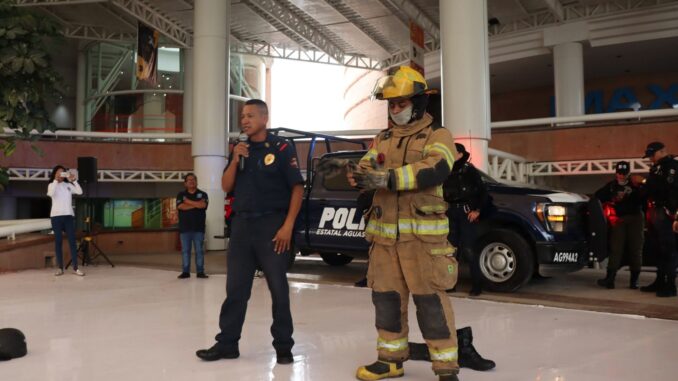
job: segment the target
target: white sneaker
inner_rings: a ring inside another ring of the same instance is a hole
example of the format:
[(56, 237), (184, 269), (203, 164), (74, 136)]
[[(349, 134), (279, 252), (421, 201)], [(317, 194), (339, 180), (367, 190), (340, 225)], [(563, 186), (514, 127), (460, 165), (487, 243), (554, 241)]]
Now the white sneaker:
[(74, 274), (80, 276), (85, 276), (85, 273), (79, 269), (78, 269), (74, 271)]
[(54, 274), (54, 276), (60, 276), (64, 274), (64, 270), (62, 269), (58, 269)]

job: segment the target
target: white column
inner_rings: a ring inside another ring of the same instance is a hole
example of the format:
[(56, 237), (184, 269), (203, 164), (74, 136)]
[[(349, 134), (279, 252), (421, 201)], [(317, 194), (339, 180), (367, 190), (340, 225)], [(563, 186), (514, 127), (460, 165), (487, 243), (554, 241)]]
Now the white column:
[(584, 78), (583, 47), (581, 42), (568, 42), (553, 46), (553, 59), (555, 91), (556, 116), (576, 116), (584, 114), (584, 103), (585, 101)]
[(441, 48), (442, 54), (441, 65), (443, 111), (443, 125), (451, 131), (456, 141), (462, 143), (471, 154), (471, 160), (476, 167), (484, 171), (488, 169), (488, 142), (491, 136), (490, 129), (490, 105), (487, 17), (487, 0), (455, 0), (453, 1), (440, 1), (440, 19), (446, 21), (441, 23)]
[(198, 186), (209, 195), (210, 202), (207, 211), (206, 250), (225, 250), (225, 240), (213, 238), (217, 235), (224, 235), (224, 193), (221, 188), (221, 175), (226, 163), (228, 105), (227, 101), (229, 62), (228, 56), (229, 48), (230, 1), (216, 0), (196, 0), (194, 9), (193, 90), (192, 153), (194, 160), (194, 170), (198, 178)]
[(85, 103), (87, 79), (87, 62), (84, 44), (80, 44), (78, 51), (77, 60), (76, 88), (75, 121), (75, 129), (78, 131), (84, 131), (87, 122), (85, 119)]
[(187, 48), (183, 50), (183, 127), (183, 133), (192, 133), (193, 113), (193, 71), (194, 67), (193, 62), (193, 49)]
[(17, 197), (0, 197), (0, 220), (13, 220), (17, 219)]

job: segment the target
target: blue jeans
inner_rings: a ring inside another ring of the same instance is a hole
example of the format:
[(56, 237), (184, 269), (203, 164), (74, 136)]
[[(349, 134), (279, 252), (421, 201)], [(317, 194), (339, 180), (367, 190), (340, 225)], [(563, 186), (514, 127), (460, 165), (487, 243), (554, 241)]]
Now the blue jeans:
[(51, 217), (51, 223), (55, 238), (55, 251), (58, 268), (64, 269), (62, 246), (63, 248), (62, 234), (65, 230), (69, 244), (70, 252), (74, 270), (78, 269), (78, 263), (75, 230), (75, 220), (73, 216), (69, 215), (63, 215), (61, 216)]
[(190, 271), (190, 257), (192, 246), (193, 244), (195, 248), (196, 258), (196, 272), (200, 273), (204, 272), (204, 232), (182, 232), (180, 236), (182, 248), (182, 272), (189, 273)]

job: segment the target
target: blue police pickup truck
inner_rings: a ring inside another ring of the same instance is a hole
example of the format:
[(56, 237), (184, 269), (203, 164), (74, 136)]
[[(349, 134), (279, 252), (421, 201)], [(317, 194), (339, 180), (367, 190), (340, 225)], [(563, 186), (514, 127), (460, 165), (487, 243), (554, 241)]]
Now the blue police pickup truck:
[[(486, 288), (493, 291), (512, 292), (524, 285), (535, 275), (550, 276), (579, 270), (590, 263), (594, 257), (603, 258), (606, 252), (606, 222), (598, 202), (589, 202), (588, 196), (549, 190), (510, 186), (496, 181), (487, 175), (482, 175), (497, 210), (482, 222), (473, 258), (460, 259), (479, 261)], [(340, 142), (357, 144), (360, 150), (332, 152), (330, 143), (337, 138), (285, 129), (275, 129), (273, 133), (283, 133), (296, 146), (298, 151), (306, 151), (306, 187), (304, 203), (297, 222), (294, 235), (295, 248), (303, 256), (319, 254), (326, 263), (335, 266), (347, 265), (356, 257), (367, 257), (368, 245), (364, 238), (365, 223), (357, 200), (360, 193), (349, 185), (344, 174), (326, 178), (321, 174), (314, 171), (320, 161), (335, 158), (347, 158), (356, 162), (365, 154), (365, 142), (339, 139)], [(313, 156), (318, 140), (325, 140), (325, 153), (319, 158)], [(307, 141), (307, 146), (300, 149), (299, 139)]]

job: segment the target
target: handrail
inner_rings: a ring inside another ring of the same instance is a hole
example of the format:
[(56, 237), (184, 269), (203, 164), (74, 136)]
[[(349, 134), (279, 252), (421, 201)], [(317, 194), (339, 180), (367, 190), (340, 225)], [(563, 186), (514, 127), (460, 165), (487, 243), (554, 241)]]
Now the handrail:
[[(59, 130), (55, 131), (44, 131), (41, 135), (44, 137), (61, 137), (84, 138), (120, 139), (146, 139), (169, 140), (191, 140), (193, 134), (187, 133), (137, 133), (119, 132), (121, 133), (111, 132), (83, 131), (64, 130)], [(0, 134), (0, 136), (8, 136), (14, 133), (13, 129), (4, 128), (4, 134)], [(39, 134), (35, 129), (30, 134), (35, 135)]]
[(44, 230), (51, 229), (51, 221), (48, 217), (47, 219), (16, 220), (10, 222), (13, 224), (3, 224), (3, 226), (0, 226), (0, 238), (7, 237), (13, 240), (16, 238), (16, 234), (28, 233), (33, 232)]
[(552, 126), (560, 124), (570, 123), (585, 122), (611, 121), (616, 120), (627, 120), (632, 119), (639, 120), (647, 118), (678, 117), (678, 108), (674, 109), (651, 110), (639, 111), (630, 111), (599, 114), (592, 114), (577, 116), (555, 117), (530, 119), (496, 122), (491, 122), (491, 128), (496, 129), (516, 127), (523, 127), (548, 125)]
[(503, 151), (498, 150), (493, 148), (488, 148), (488, 155), (493, 156), (495, 156), (504, 159), (508, 159), (512, 160), (516, 162), (527, 162), (528, 160), (524, 157), (513, 154)]

